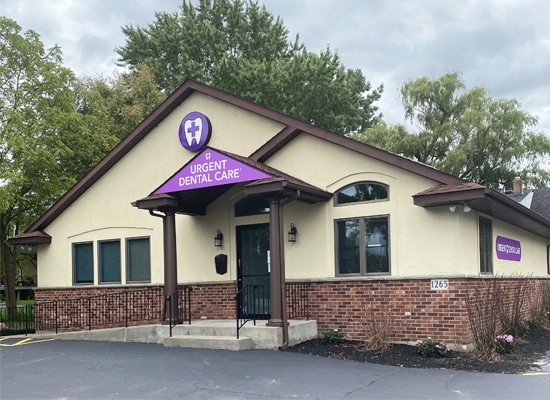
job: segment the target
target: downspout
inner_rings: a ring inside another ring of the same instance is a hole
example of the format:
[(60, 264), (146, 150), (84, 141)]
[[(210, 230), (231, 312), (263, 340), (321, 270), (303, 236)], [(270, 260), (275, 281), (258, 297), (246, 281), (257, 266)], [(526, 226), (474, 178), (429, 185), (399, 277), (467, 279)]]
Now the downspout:
[[(162, 219), (163, 227), (165, 223), (165, 215), (159, 214), (154, 212), (153, 210), (149, 209), (149, 214), (154, 217), (157, 217)], [(163, 301), (162, 311), (161, 315), (163, 316), (163, 320), (165, 318), (166, 314), (166, 301)], [(165, 282), (164, 285), (165, 287)]]
[[(281, 298), (282, 302), (282, 311), (283, 333), (283, 342), (279, 350), (286, 350), (289, 345), (288, 322), (287, 315), (286, 292), (286, 283), (285, 270), (284, 257), (281, 257), (281, 266), (280, 270), (281, 278), (280, 280), (281, 284), (281, 290), (282, 294)], [(297, 199), (301, 196), (301, 191), (297, 190), (294, 196), (285, 200), (286, 201), (280, 203), (281, 209), (285, 205)], [(282, 240), (284, 246), (284, 239), (279, 239)], [(281, 244), (280, 249), (284, 248)]]

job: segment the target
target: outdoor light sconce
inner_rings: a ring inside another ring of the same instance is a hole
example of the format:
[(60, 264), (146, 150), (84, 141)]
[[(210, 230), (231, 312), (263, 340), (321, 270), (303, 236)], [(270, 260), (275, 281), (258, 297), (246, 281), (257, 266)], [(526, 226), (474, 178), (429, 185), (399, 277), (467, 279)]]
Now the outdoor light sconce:
[(297, 229), (293, 223), (290, 224), (290, 229), (288, 232), (288, 242), (296, 242)]
[(217, 233), (214, 239), (214, 243), (215, 247), (221, 247), (223, 243), (223, 235), (220, 229), (217, 229)]
[[(471, 207), (466, 204), (463, 204), (463, 212), (467, 213), (471, 211)], [(457, 205), (455, 204), (451, 205), (449, 205), (449, 209), (451, 213), (454, 213), (456, 211), (457, 207)]]

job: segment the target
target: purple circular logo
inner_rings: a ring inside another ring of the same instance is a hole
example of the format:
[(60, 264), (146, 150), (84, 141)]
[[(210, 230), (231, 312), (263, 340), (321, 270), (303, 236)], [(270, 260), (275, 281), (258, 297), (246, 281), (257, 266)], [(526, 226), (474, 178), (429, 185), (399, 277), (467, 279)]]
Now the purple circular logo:
[(208, 118), (203, 114), (199, 112), (191, 112), (184, 117), (180, 125), (179, 132), (179, 139), (183, 147), (188, 150), (195, 152), (201, 149), (207, 145), (210, 139), (211, 133), (211, 124)]

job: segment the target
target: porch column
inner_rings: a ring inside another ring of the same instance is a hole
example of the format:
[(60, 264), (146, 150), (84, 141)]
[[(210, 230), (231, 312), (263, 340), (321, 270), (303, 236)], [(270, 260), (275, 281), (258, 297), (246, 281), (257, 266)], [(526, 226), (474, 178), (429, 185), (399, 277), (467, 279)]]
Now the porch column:
[(282, 263), (284, 259), (282, 243), (283, 208), (279, 199), (274, 200), (270, 200), (270, 301), (271, 317), (266, 326), (283, 327), (283, 311), (282, 307), (283, 303), (282, 282), (284, 278), (281, 274)]
[[(175, 213), (173, 209), (163, 210), (165, 215), (163, 219), (164, 255), (164, 298), (166, 298), (177, 290), (177, 263), (176, 240)], [(171, 300), (171, 307), (165, 303), (166, 309), (164, 316), (165, 321), (169, 319), (177, 321), (179, 324), (179, 318), (177, 295)], [(171, 314), (169, 314), (171, 309)]]

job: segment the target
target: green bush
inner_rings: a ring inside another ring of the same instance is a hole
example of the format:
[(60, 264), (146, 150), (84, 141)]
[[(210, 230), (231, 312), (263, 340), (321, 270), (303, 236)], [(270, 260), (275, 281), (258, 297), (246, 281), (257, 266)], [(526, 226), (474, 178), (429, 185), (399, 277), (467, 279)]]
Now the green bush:
[(324, 343), (329, 344), (340, 344), (343, 340), (344, 336), (343, 332), (342, 332), (337, 329), (332, 329), (334, 330), (326, 330), (323, 334), (323, 339)]
[(533, 317), (526, 321), (527, 323), (528, 328), (530, 332), (533, 331), (540, 329), (542, 326), (542, 325), (540, 317), (533, 316)]
[(429, 358), (430, 357), (445, 357), (448, 352), (446, 345), (442, 342), (434, 340), (430, 336), (425, 340), (418, 340), (416, 348), (418, 353), (423, 357)]

